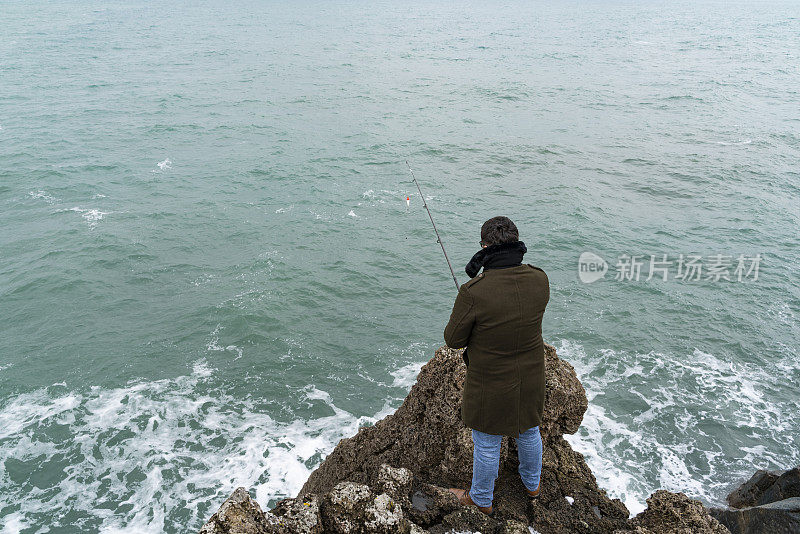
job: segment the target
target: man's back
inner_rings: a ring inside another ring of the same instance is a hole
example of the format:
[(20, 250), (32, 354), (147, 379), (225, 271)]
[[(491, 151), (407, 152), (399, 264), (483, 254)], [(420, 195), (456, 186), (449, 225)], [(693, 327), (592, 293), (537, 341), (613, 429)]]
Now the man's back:
[(448, 324), (445, 330), (445, 342), (452, 347), (468, 347), (469, 364), (462, 402), (462, 417), (467, 426), (489, 434), (501, 434), (513, 436), (540, 424), (544, 401), (544, 353), (541, 329), (542, 319), (549, 297), (549, 280), (542, 270), (526, 264), (500, 268), (488, 268), (461, 287)]

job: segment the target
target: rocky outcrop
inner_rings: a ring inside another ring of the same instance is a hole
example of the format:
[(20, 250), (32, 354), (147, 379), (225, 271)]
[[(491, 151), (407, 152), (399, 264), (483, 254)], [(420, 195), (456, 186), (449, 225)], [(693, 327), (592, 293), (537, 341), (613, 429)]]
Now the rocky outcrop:
[(756, 472), (750, 479), (728, 495), (727, 500), (732, 509), (711, 509), (710, 513), (730, 530), (734, 534), (800, 533), (800, 466), (780, 474), (761, 470)]
[(647, 510), (632, 520), (622, 501), (609, 498), (596, 482), (582, 455), (572, 450), (562, 434), (577, 432), (588, 404), (585, 392), (571, 365), (557, 357), (554, 347), (546, 345), (546, 401), (541, 429), (544, 445), (540, 498), (530, 501), (517, 472), (518, 463), (514, 440), (503, 439), (499, 477), (494, 492), (494, 512), (490, 518), (473, 507), (462, 507), (446, 487), (469, 487), (473, 462), (471, 432), (461, 422), (460, 405), (466, 370), (459, 351), (442, 346), (424, 367), (406, 399), (396, 412), (341, 442), (311, 475), (296, 498), (284, 500), (258, 520), (257, 505), (242, 502), (244, 490), (239, 488), (203, 529), (205, 534), (220, 532), (262, 532), (411, 533), (480, 532), (484, 534), (527, 532), (529, 526), (542, 534), (638, 532), (642, 534), (681, 533), (723, 533), (727, 530), (709, 515), (703, 506), (681, 494), (658, 492), (649, 499)]
[[(471, 431), (463, 425), (460, 413), (461, 396), (466, 373), (460, 351), (442, 347), (421, 370), (416, 383), (406, 399), (396, 412), (370, 427), (361, 428), (355, 436), (343, 440), (312, 474), (301, 491), (301, 495), (320, 494), (331, 490), (339, 481), (346, 480), (373, 486), (382, 464), (405, 468), (413, 472), (417, 484), (413, 490), (421, 498), (433, 498), (420, 484), (441, 487), (468, 487), (471, 481), (472, 465), (472, 448)], [(494, 505), (497, 524), (510, 520), (532, 525), (542, 532), (610, 531), (625, 524), (629, 512), (620, 501), (609, 499), (597, 485), (595, 479), (581, 455), (573, 451), (561, 434), (577, 432), (587, 405), (585, 391), (570, 364), (558, 358), (553, 346), (546, 346), (546, 400), (541, 430), (545, 448), (540, 500), (532, 504), (526, 497), (517, 470), (517, 457), (514, 440), (503, 439), (500, 473), (495, 490)], [(429, 527), (445, 518), (439, 516), (424, 526)]]
[(752, 507), (767, 504), (794, 497), (800, 497), (800, 466), (788, 470), (780, 474), (759, 469), (750, 479), (728, 495), (727, 500), (729, 505), (733, 508), (739, 508)]
[(660, 489), (647, 499), (647, 509), (633, 519), (630, 523), (636, 534), (727, 534), (728, 530), (716, 520), (710, 516), (706, 508), (698, 501), (690, 499), (682, 493), (672, 493)]
[(764, 470), (758, 470), (750, 479), (742, 484), (728, 495), (726, 500), (732, 508), (740, 508), (756, 506), (765, 503), (759, 502), (764, 494), (775, 482), (779, 476), (778, 474)]
[(229, 533), (242, 534), (260, 534), (267, 533), (282, 534), (288, 531), (279, 519), (270, 513), (264, 513), (258, 504), (249, 495), (245, 489), (240, 487), (224, 502), (220, 508), (202, 528), (199, 534), (225, 534)]
[(795, 534), (800, 533), (800, 497), (794, 497), (758, 506), (739, 509), (727, 510), (712, 509), (711, 513), (734, 534)]

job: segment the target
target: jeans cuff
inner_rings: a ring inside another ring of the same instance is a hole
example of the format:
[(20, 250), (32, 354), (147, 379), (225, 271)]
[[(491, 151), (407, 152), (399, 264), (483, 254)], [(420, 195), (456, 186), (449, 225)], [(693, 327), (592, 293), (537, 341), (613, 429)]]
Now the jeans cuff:
[(523, 482), (523, 484), (526, 488), (527, 489), (531, 491), (535, 491), (540, 488), (541, 479), (540, 481), (537, 481), (536, 487), (532, 489), (528, 487), (528, 485)]
[(473, 493), (472, 494), (472, 490), (470, 487), (469, 494), (469, 495), (472, 500), (477, 506), (484, 507), (490, 507), (492, 504), (491, 500), (488, 504), (484, 504), (477, 499), (475, 497)]

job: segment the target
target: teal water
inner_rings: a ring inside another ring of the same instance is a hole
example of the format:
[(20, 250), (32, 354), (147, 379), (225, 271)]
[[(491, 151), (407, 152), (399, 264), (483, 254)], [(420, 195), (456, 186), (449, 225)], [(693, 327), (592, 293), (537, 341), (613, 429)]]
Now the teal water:
[[(519, 2), (500, 2), (174, 2), (3, 2), (0, 6), (0, 522), (4, 532), (183, 532), (197, 529), (237, 485), (251, 488), (264, 508), (295, 492), (337, 441), (398, 407), (420, 367), (440, 344), (455, 293), (446, 266), (403, 160), (410, 159), (462, 283), (484, 219), (502, 213), (515, 220), (529, 249), (526, 260), (547, 270), (553, 287), (543, 333), (576, 368), (592, 401), (582, 429), (569, 441), (586, 455), (600, 483), (637, 512), (650, 492), (663, 487), (718, 504), (734, 484), (757, 468), (785, 468), (800, 463), (799, 354), (800, 176), (800, 6), (792, 2)], [(757, 281), (614, 280), (614, 263), (619, 255), (762, 255)], [(577, 259), (584, 250), (599, 254), (612, 265), (607, 278), (589, 285), (578, 280)]]

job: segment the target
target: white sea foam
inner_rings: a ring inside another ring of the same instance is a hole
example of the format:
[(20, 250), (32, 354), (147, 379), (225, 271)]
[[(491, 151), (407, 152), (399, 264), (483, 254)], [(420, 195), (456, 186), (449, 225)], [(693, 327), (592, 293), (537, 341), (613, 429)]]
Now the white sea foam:
[(397, 387), (410, 388), (415, 383), (421, 368), (424, 364), (424, 362), (420, 362), (416, 363), (412, 363), (402, 367), (391, 373), (394, 379), (392, 386)]
[(211, 337), (207, 345), (207, 350), (212, 351), (231, 351), (236, 353), (238, 355), (231, 361), (235, 361), (241, 358), (243, 353), (243, 349), (235, 345), (230, 345), (223, 347), (219, 345), (219, 332), (221, 325), (217, 323), (217, 326), (213, 332), (212, 331)]
[(111, 212), (104, 212), (97, 209), (74, 207), (65, 211), (71, 211), (80, 213), (82, 217), (86, 220), (88, 224), (90, 229), (96, 228), (97, 223)]
[(3, 527), (2, 533), (10, 534), (18, 534), (25, 530), (29, 529), (31, 525), (24, 520), (23, 514), (17, 511), (12, 513), (7, 516), (2, 518), (3, 523), (0, 523)]
[(792, 380), (792, 375), (795, 374), (800, 378), (800, 353), (795, 347), (787, 345), (781, 342), (777, 342), (777, 346), (780, 347), (781, 352), (788, 356), (775, 364), (776, 368), (778, 369), (782, 376), (785, 376), (796, 384), (800, 379), (796, 380)]
[(358, 217), (355, 213), (354, 210), (350, 210), (350, 213), (349, 211), (348, 216), (355, 218)]
[(615, 458), (616, 454), (612, 454), (613, 448), (604, 444), (609, 436), (621, 440), (627, 439), (636, 442), (638, 437), (605, 415), (605, 409), (590, 402), (588, 410), (584, 416), (583, 425), (578, 433), (564, 436), (573, 448), (585, 456), (588, 464), (597, 479), (599, 486), (607, 490), (613, 498), (620, 498), (633, 515), (644, 510), (644, 499), (647, 495), (643, 483), (636, 479), (635, 469), (624, 469), (616, 463)]
[(726, 146), (747, 145), (752, 143), (752, 139), (747, 138), (736, 141), (717, 141), (716, 143), (720, 145)]
[(392, 200), (398, 200), (401, 196), (403, 201), (408, 194), (395, 190), (389, 190), (383, 189), (376, 191), (372, 189), (369, 189), (362, 194), (362, 198), (366, 199), (372, 203), (382, 204), (386, 203), (387, 199)]
[(785, 302), (772, 302), (768, 308), (768, 312), (770, 316), (784, 324), (789, 325), (793, 325), (797, 324), (797, 319), (791, 307)]
[[(767, 394), (764, 389), (771, 383), (769, 371), (762, 366), (723, 360), (712, 354), (696, 349), (690, 353), (677, 356), (653, 352), (645, 354), (605, 350), (587, 356), (582, 346), (562, 340), (557, 350), (561, 357), (573, 364), (587, 392), (589, 405), (581, 427), (575, 435), (565, 437), (575, 450), (584, 454), (601, 487), (606, 488), (611, 496), (621, 499), (634, 514), (644, 509), (644, 500), (657, 488), (679, 491), (713, 504), (719, 504), (733, 472), (747, 478), (755, 466), (776, 468), (798, 463), (800, 451), (789, 458), (771, 453), (790, 436), (798, 421), (796, 410)], [(760, 443), (772, 441), (773, 445), (748, 446), (748, 442), (720, 444), (713, 425), (750, 429), (754, 440)], [(743, 458), (733, 458), (723, 451), (723, 446), (738, 445), (747, 455)], [(709, 409), (709, 399), (713, 399), (713, 409)]]
[(0, 412), (0, 441), (9, 438), (20, 432), (25, 428), (35, 424), (36, 422), (53, 418), (67, 411), (75, 409), (80, 403), (82, 399), (81, 395), (69, 394), (51, 400), (41, 390), (29, 393), (21, 394), (5, 405)]
[(152, 169), (150, 173), (159, 174), (165, 171), (172, 169), (172, 164), (171, 159), (167, 158), (162, 161), (156, 163), (157, 169)]
[[(326, 404), (333, 414), (309, 420), (277, 421), (254, 407), (252, 399), (234, 397), (214, 387), (213, 369), (206, 360), (197, 360), (189, 375), (163, 380), (134, 382), (119, 388), (93, 387), (70, 392), (63, 384), (19, 395), (0, 407), (0, 437), (6, 462), (0, 464), (0, 508), (19, 505), (19, 511), (4, 517), (3, 532), (21, 531), (30, 523), (64, 527), (57, 519), (71, 511), (89, 518), (83, 528), (91, 531), (114, 532), (154, 532), (168, 530), (195, 530), (237, 486), (254, 489), (256, 499), (265, 507), (273, 500), (296, 494), (311, 472), (342, 438), (355, 434), (359, 427), (374, 422), (395, 409), (389, 401), (373, 417), (357, 417), (337, 407), (328, 393), (310, 384), (300, 391), (301, 397)], [(63, 462), (70, 464), (62, 476), (42, 488), (31, 480), (12, 481), (5, 467), (10, 463), (35, 466)], [(211, 351), (221, 350), (215, 339), (208, 343)], [(53, 433), (60, 433), (61, 439), (52, 440)]]
[(210, 282), (215, 278), (214, 274), (208, 273), (204, 273), (191, 282), (196, 286), (200, 286), (206, 284)]
[(48, 204), (52, 205), (60, 200), (47, 193), (48, 192), (41, 190), (35, 191), (37, 192), (32, 191), (28, 192), (29, 196), (35, 199), (39, 199), (44, 201)]

